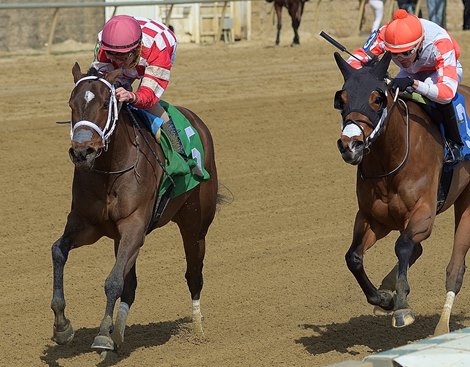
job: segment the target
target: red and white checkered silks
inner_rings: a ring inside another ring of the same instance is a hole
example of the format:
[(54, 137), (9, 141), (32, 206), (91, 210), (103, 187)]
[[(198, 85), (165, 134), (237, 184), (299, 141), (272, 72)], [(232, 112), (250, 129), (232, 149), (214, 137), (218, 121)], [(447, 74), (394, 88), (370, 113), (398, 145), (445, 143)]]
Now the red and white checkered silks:
[[(142, 48), (140, 59), (134, 67), (123, 70), (123, 75), (119, 81), (125, 85), (131, 85), (134, 80), (142, 79), (138, 89), (135, 93), (137, 96), (138, 100), (134, 105), (139, 108), (147, 109), (154, 105), (161, 97), (168, 85), (170, 77), (170, 71), (176, 55), (177, 41), (175, 35), (167, 26), (162, 23), (142, 17), (134, 16), (142, 28)], [(114, 70), (117, 66), (108, 59), (104, 51), (100, 49), (97, 53), (95, 60), (91, 66), (104, 73)], [(101, 40), (101, 31), (98, 35), (98, 44)]]

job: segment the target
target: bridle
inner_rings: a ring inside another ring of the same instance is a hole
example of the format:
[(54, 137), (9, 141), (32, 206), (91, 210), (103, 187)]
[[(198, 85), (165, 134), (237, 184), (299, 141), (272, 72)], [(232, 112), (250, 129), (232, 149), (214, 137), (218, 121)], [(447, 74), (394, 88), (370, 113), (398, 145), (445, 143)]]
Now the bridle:
[(95, 80), (99, 81), (103, 83), (107, 86), (111, 93), (109, 101), (107, 121), (103, 130), (94, 122), (86, 120), (82, 120), (78, 121), (74, 126), (71, 120), (71, 128), (70, 135), (73, 140), (73, 134), (77, 128), (85, 126), (90, 128), (97, 132), (100, 135), (102, 143), (101, 147), (107, 152), (109, 140), (115, 129), (118, 118), (118, 105), (116, 97), (115, 88), (111, 83), (104, 79), (96, 76), (86, 76), (76, 81), (75, 88), (82, 82), (86, 80)]
[[(360, 163), (358, 168), (360, 175), (362, 179), (379, 179), (387, 177), (396, 173), (403, 168), (409, 157), (410, 145), (410, 133), (409, 112), (408, 107), (406, 103), (403, 99), (398, 98), (399, 90), (397, 89), (393, 99), (393, 103), (389, 110), (392, 110), (397, 104), (397, 102), (403, 106), (406, 112), (406, 149), (405, 154), (402, 160), (397, 167), (386, 173), (378, 175), (372, 176), (366, 176), (363, 171), (362, 166), (362, 162)], [(385, 113), (383, 113), (379, 123), (369, 136), (366, 138), (364, 150), (368, 149), (367, 150), (366, 154), (370, 152), (370, 146), (382, 132), (385, 125), (388, 120), (389, 115), (387, 112), (387, 107), (384, 108)], [(361, 130), (364, 137), (364, 131), (360, 125), (356, 124)], [(363, 120), (357, 120), (365, 123), (370, 126), (371, 124)]]

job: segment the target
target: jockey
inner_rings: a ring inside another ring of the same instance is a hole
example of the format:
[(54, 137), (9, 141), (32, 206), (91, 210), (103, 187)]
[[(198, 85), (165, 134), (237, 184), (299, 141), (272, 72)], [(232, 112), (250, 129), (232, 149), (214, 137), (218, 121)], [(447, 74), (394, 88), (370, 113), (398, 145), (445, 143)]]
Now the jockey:
[[(162, 23), (141, 17), (135, 17), (124, 15), (119, 15), (111, 18), (104, 26), (102, 30), (98, 35), (97, 44), (95, 48), (95, 59), (91, 66), (105, 74), (117, 68), (122, 68), (123, 72), (119, 80), (121, 87), (116, 88), (116, 96), (119, 102), (127, 102), (138, 108), (143, 109), (162, 119), (163, 123), (161, 127), (171, 140), (173, 146), (179, 153), (184, 154), (184, 150), (173, 122), (167, 113), (158, 102), (168, 85), (170, 77), (170, 71), (176, 55), (177, 40), (172, 30)], [(136, 79), (140, 79), (139, 87), (134, 93), (132, 90), (132, 84)]]
[[(371, 34), (363, 47), (353, 52), (356, 58), (351, 57), (346, 61), (355, 68), (359, 68), (366, 63), (387, 51), (391, 52), (394, 63), (401, 69), (390, 84), (392, 90), (417, 92), (440, 105), (445, 110), (448, 106), (453, 110), (452, 101), (456, 95), (458, 86), (462, 79), (462, 67), (458, 59), (460, 55), (460, 48), (455, 39), (451, 37), (447, 31), (431, 21), (420, 19), (402, 9), (398, 9), (390, 22)], [(455, 160), (461, 160), (460, 148), (463, 144), (459, 132), (456, 119), (454, 117), (451, 122), (446, 119), (446, 136)]]

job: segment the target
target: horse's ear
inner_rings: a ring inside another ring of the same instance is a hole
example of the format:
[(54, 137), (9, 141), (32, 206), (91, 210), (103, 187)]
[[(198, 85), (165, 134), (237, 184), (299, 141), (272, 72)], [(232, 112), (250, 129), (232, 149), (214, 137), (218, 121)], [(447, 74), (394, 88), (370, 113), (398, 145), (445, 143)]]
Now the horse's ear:
[(114, 70), (108, 73), (105, 78), (110, 84), (114, 84), (115, 80), (121, 76), (123, 71), (122, 70), (121, 68)]
[(387, 51), (378, 63), (375, 65), (374, 69), (374, 73), (377, 77), (378, 75), (379, 80), (383, 80), (386, 76), (389, 65), (392, 57), (391, 53)]
[(334, 56), (337, 64), (343, 76), (344, 80), (346, 80), (350, 75), (353, 70), (356, 70), (344, 60), (338, 52), (334, 52)]
[(74, 81), (75, 83), (82, 78), (83, 74), (82, 75), (81, 70), (79, 65), (76, 61), (72, 69), (72, 73), (74, 78)]

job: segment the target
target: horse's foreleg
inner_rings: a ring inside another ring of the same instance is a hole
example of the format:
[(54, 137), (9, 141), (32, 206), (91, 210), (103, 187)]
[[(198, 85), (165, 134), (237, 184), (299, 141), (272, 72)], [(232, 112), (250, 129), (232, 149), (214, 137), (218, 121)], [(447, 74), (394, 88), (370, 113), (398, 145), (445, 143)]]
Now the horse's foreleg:
[[(434, 335), (440, 335), (449, 332), (449, 325), (451, 313), (455, 297), (459, 292), (463, 283), (463, 279), (466, 268), (465, 259), (467, 253), (470, 247), (470, 243), (468, 239), (468, 233), (470, 233), (470, 209), (466, 210), (461, 210), (463, 203), (456, 203), (455, 206), (455, 214), (456, 228), (452, 255), (446, 270), (446, 300), (438, 323), (434, 331)], [(470, 205), (470, 203), (464, 203), (466, 205)]]
[[(106, 305), (105, 309), (105, 313), (100, 325), (99, 334), (95, 337), (92, 348), (104, 351), (109, 350), (115, 350), (118, 346), (111, 337), (111, 333), (114, 329), (113, 318), (114, 307), (118, 298), (122, 295), (124, 288), (124, 279), (134, 266), (140, 248), (144, 240), (144, 232), (143, 228), (134, 222), (128, 221), (129, 226), (121, 224), (119, 229), (122, 234), (121, 239), (117, 245), (118, 248), (115, 263), (105, 282)], [(119, 308), (118, 317), (124, 319), (119, 323), (125, 323), (127, 319), (128, 305), (124, 304)], [(119, 335), (122, 330), (122, 339), (123, 337), (123, 329), (114, 335), (118, 342), (122, 342)]]
[(430, 236), (435, 216), (435, 210), (430, 209), (436, 206), (431, 204), (422, 206), (415, 210), (408, 223), (407, 227), (400, 235), (395, 244), (395, 252), (398, 259), (398, 269), (396, 285), (395, 308), (392, 323), (393, 327), (404, 327), (414, 323), (415, 317), (408, 304), (407, 300), (410, 289), (407, 277), (408, 270), (413, 259), (419, 257), (422, 248), (416, 250), (415, 246), (422, 246), (419, 244)]
[(71, 246), (70, 238), (63, 236), (54, 243), (51, 250), (52, 254), (53, 270), (53, 295), (51, 303), (51, 307), (54, 313), (55, 317), (53, 333), (53, 340), (60, 345), (70, 342), (74, 336), (74, 330), (69, 320), (65, 316), (65, 303), (63, 277), (64, 273), (64, 268)]
[(371, 226), (364, 218), (359, 211), (356, 217), (354, 229), (354, 234), (352, 243), (345, 257), (348, 268), (353, 274), (364, 293), (369, 303), (380, 307), (387, 310), (393, 308), (393, 296), (388, 292), (378, 290), (369, 279), (365, 271), (363, 263), (363, 256), (366, 251), (376, 243), (376, 241), (387, 235), (390, 232), (376, 225), (373, 230)]
[(392, 323), (393, 327), (403, 327), (412, 324), (416, 318), (409, 307), (407, 300), (408, 295), (410, 291), (407, 275), (411, 257), (414, 249), (415, 244), (412, 240), (406, 233), (402, 233), (397, 240), (395, 246), (395, 252), (398, 258), (398, 267), (397, 278), (395, 288), (396, 288), (395, 309), (393, 316)]
[(127, 322), (128, 316), (130, 307), (131, 307), (135, 299), (135, 294), (137, 286), (136, 266), (135, 264), (126, 276), (124, 280), (124, 284), (122, 293), (120, 298), (121, 300), (118, 308), (113, 331), (112, 332), (111, 337), (116, 345), (118, 349), (123, 342), (124, 338), (125, 329)]
[[(396, 291), (396, 283), (398, 275), (398, 262), (387, 275), (383, 279), (380, 286), (379, 285), (379, 290), (386, 291), (393, 293)], [(409, 266), (411, 267), (422, 254), (423, 251), (422, 246), (419, 242), (413, 247), (413, 252), (411, 257)], [(384, 310), (377, 306), (374, 309), (374, 314), (379, 315), (389, 314), (392, 312)]]

